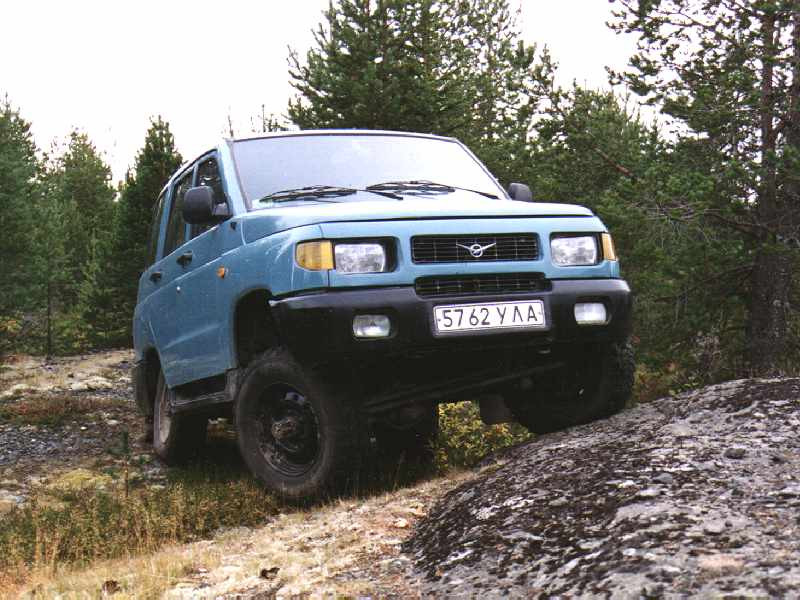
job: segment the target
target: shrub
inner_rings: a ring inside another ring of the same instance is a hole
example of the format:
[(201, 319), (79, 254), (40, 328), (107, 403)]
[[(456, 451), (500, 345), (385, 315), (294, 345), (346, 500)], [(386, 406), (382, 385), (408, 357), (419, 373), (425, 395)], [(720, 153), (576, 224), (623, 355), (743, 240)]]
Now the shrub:
[(478, 405), (474, 402), (466, 401), (453, 404), (444, 404), (439, 406), (440, 431), (437, 443), (436, 462), (440, 471), (455, 467), (473, 467), (488, 454), (505, 447), (530, 439), (531, 434), (518, 424), (485, 425), (481, 420)]

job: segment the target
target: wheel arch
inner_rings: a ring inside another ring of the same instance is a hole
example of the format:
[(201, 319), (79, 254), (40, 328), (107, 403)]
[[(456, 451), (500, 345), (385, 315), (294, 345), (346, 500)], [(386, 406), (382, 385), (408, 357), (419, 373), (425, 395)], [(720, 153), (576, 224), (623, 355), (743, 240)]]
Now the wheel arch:
[(281, 341), (280, 335), (269, 304), (269, 299), (273, 296), (267, 288), (257, 288), (248, 290), (238, 298), (235, 305), (231, 332), (233, 343), (233, 352), (235, 365), (241, 368), (250, 363), (255, 356), (273, 347), (280, 345)]
[(137, 367), (134, 377), (135, 379), (135, 394), (137, 404), (141, 412), (147, 417), (152, 417), (157, 388), (159, 374), (161, 371), (161, 362), (160, 357), (156, 348), (151, 346), (142, 352), (142, 360)]

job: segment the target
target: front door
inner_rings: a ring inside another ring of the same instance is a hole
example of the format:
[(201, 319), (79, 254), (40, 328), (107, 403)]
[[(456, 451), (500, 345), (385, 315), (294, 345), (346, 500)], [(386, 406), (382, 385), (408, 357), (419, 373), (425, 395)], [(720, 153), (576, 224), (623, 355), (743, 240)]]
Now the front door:
[(221, 351), (220, 334), (222, 319), (217, 306), (217, 263), (224, 247), (220, 226), (197, 228), (187, 226), (182, 215), (182, 205), (186, 192), (194, 185), (209, 185), (215, 188), (218, 202), (225, 202), (224, 192), (221, 187), (216, 157), (212, 155), (202, 159), (177, 180), (173, 187), (162, 257), (150, 270), (161, 272), (161, 279), (154, 284), (158, 289), (150, 297), (149, 316), (165, 379), (170, 387), (224, 372), (229, 358)]

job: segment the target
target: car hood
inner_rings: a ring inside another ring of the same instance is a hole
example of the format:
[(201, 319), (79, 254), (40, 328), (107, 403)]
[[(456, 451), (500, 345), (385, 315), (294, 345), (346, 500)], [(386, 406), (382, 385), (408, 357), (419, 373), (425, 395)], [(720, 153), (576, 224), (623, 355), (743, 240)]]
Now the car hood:
[(438, 196), (420, 197), (404, 196), (404, 200), (376, 199), (371, 194), (359, 193), (358, 197), (351, 196), (345, 201), (332, 203), (300, 202), (253, 211), (242, 217), (244, 239), (248, 242), (282, 231), (302, 226), (334, 222), (474, 218), (508, 218), (565, 216), (590, 217), (594, 214), (583, 206), (567, 204), (500, 200), (478, 197), (468, 192), (455, 192), (444, 197)]

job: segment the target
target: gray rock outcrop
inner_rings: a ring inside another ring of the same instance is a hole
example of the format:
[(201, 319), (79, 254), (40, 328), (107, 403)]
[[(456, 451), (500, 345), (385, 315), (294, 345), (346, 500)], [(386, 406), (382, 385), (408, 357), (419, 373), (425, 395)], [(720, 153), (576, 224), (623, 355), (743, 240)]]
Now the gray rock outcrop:
[(458, 596), (598, 596), (615, 598), (681, 596), (718, 597), (799, 597), (800, 593), (800, 380), (794, 379), (734, 381), (642, 405), (607, 420), (542, 437), (511, 450), (479, 478), (448, 493), (423, 520), (405, 546), (423, 580), (422, 594)]

